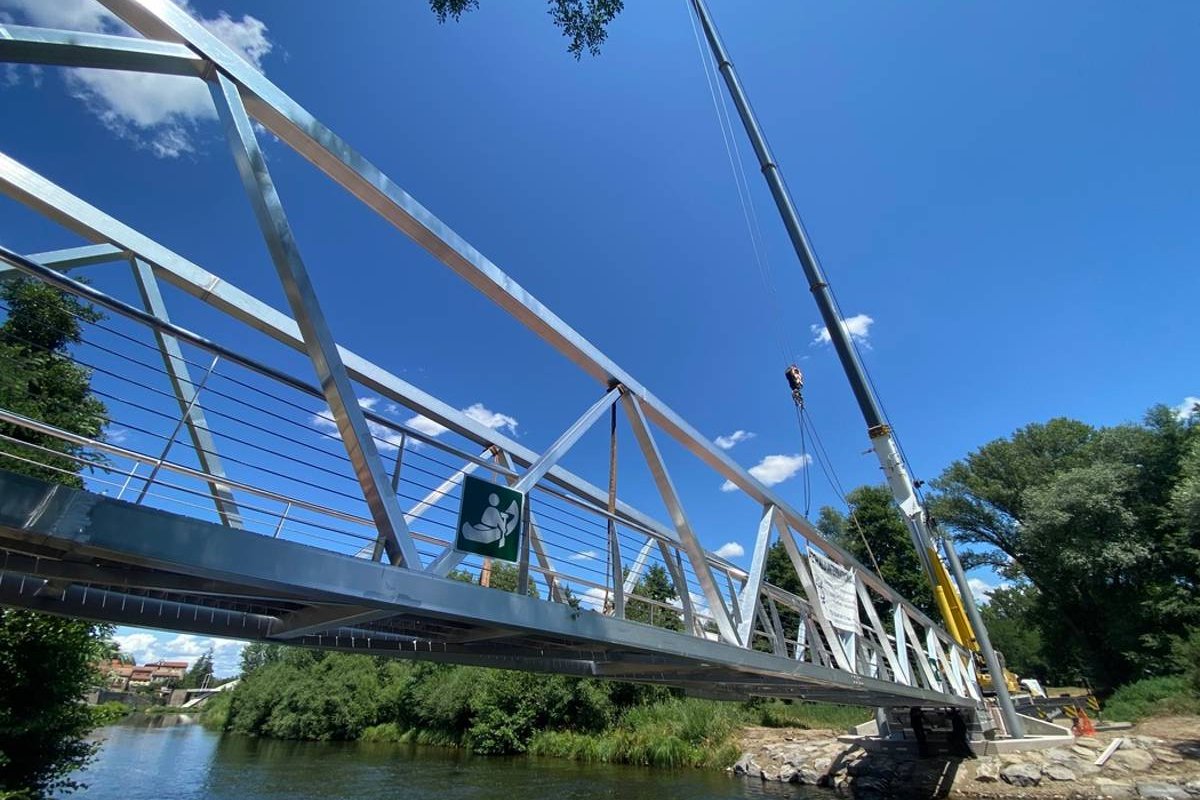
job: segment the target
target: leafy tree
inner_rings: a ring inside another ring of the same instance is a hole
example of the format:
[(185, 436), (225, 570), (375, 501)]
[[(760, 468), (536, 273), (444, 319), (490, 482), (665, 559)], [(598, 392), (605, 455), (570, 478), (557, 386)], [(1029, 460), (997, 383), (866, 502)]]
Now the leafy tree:
[[(489, 585), (492, 588), (513, 593), (517, 591), (519, 575), (518, 565), (506, 562), (493, 560)], [(528, 584), (527, 594), (532, 597), (538, 597), (539, 593), (535, 582), (531, 579)]]
[[(659, 605), (635, 598), (630, 598), (626, 600), (625, 614), (627, 619), (654, 625), (672, 631), (684, 631), (682, 614)], [(679, 599), (672, 580), (664, 567), (658, 563), (649, 567), (644, 574), (635, 584), (632, 594), (665, 604), (669, 604)]]
[[(593, 56), (599, 55), (601, 47), (607, 37), (607, 27), (623, 9), (623, 0), (549, 0), (549, 13), (553, 22), (570, 41), (568, 50), (578, 61), (585, 50)], [(450, 19), (459, 20), (462, 14), (479, 8), (479, 0), (430, 0), (430, 6), (439, 22), (443, 23)]]
[(206, 680), (211, 680), (214, 674), (213, 651), (210, 647), (206, 652), (202, 654), (182, 678), (179, 683), (180, 688), (190, 689), (203, 687)]
[(981, 614), (993, 646), (1003, 654), (1008, 669), (1022, 677), (1034, 677), (1045, 683), (1055, 676), (1061, 674), (1061, 670), (1050, 664), (1045, 657), (1045, 650), (1042, 636), (1038, 627), (1030, 623), (1037, 613), (1037, 591), (1027, 583), (993, 589), (987, 603), (981, 606)]
[(1200, 430), (1194, 419), (1181, 419), (1161, 405), (1148, 411), (1142, 423), (1096, 428), (1066, 418), (1024, 427), (1008, 438), (991, 442), (949, 467), (935, 485), (939, 492), (932, 509), (962, 543), (979, 547), (968, 554), (972, 563), (983, 563), (1030, 584), (1033, 603), (1026, 621), (1041, 633), (1044, 660), (1065, 680), (1079, 675), (1105, 687), (1169, 670), (1171, 648), (1179, 632), (1200, 625), (1200, 533), (1188, 511), (1200, 459), (1195, 453)]
[[(108, 417), (104, 406), (90, 391), (90, 372), (73, 362), (67, 354), (68, 348), (82, 339), (81, 321), (97, 321), (102, 317), (96, 310), (40, 282), (16, 278), (0, 287), (0, 296), (8, 310), (8, 317), (0, 328), (0, 401), (8, 410), (90, 438), (100, 438)], [(43, 449), (39, 450), (0, 439), (0, 452), (39, 461), (44, 467), (11, 458), (0, 459), (5, 469), (78, 488), (83, 487), (76, 458), (86, 457), (96, 461), (97, 456), (76, 445), (14, 425), (0, 423), (1, 434)]]
[(927, 614), (936, 619), (938, 615), (930, 586), (913, 545), (909, 531), (888, 489), (883, 486), (863, 485), (847, 494), (848, 516), (828, 507), (822, 508), (817, 527), (830, 539), (844, 548), (868, 568), (874, 568), (877, 561), (880, 577), (901, 595)]
[[(15, 609), (0, 610), (0, 790), (40, 795), (80, 788), (68, 776), (85, 764), (96, 748), (84, 738), (93, 726), (93, 717), (79, 699), (100, 679), (92, 664), (112, 652), (103, 645), (112, 635), (112, 628)], [(101, 317), (94, 309), (39, 282), (17, 279), (0, 287), (0, 297), (7, 308), (7, 318), (0, 328), (0, 407), (97, 439), (107, 421), (105, 407), (90, 391), (90, 374), (67, 357), (68, 348), (81, 340), (81, 321), (95, 321)], [(0, 457), (0, 468), (80, 488), (79, 463), (70, 456), (96, 458), (79, 447), (11, 425), (0, 424), (0, 434), (46, 449), (40, 452), (8, 441), (0, 441), (0, 452), (38, 460), (45, 466)]]
[(80, 702), (84, 693), (100, 679), (93, 665), (101, 653), (100, 643), (111, 634), (111, 628), (14, 609), (0, 609), (0, 789), (16, 792), (23, 790), (37, 796), (80, 787), (68, 777), (87, 762), (97, 747), (85, 739), (94, 724), (90, 709)]
[(240, 667), (240, 673), (244, 677), (263, 667), (281, 660), (283, 656), (284, 646), (276, 644), (261, 642), (253, 642), (244, 647), (241, 654)]

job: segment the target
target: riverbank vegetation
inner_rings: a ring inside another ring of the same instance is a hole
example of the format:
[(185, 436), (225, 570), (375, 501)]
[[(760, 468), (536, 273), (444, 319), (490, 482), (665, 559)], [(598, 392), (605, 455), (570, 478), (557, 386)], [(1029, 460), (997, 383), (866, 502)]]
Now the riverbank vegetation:
[(729, 766), (736, 758), (735, 733), (745, 725), (840, 728), (870, 719), (870, 711), (822, 704), (764, 701), (737, 703), (686, 698), (665, 688), (490, 669), (440, 665), (254, 644), (246, 652), (247, 668), (237, 689), (211, 701), (204, 722), (234, 733), (289, 739), (355, 739), (463, 747), (480, 754), (534, 754), (606, 762), (669, 766)]
[[(79, 701), (97, 680), (92, 663), (102, 656), (112, 628), (18, 609), (0, 609), (0, 796), (40, 797), (77, 787), (69, 776), (86, 763), (96, 748), (85, 737), (98, 722), (92, 710)], [(104, 404), (90, 390), (90, 373), (67, 357), (68, 348), (81, 340), (81, 322), (101, 319), (98, 311), (40, 282), (18, 279), (5, 282), (0, 293), (7, 316), (0, 328), (0, 406), (87, 437), (102, 438), (107, 416)], [(89, 455), (82, 447), (17, 426), (0, 424), (0, 453), (14, 457), (0, 459), (2, 469), (73, 487), (83, 487), (74, 456)], [(29, 460), (30, 446), (36, 447), (40, 464)]]

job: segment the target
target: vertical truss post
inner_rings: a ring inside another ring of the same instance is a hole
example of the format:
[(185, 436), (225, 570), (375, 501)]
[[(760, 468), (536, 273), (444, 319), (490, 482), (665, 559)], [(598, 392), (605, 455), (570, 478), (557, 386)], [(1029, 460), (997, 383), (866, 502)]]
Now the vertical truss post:
[(530, 498), (526, 497), (523, 506), (523, 521), (524, 535), (521, 537), (518, 564), (517, 593), (523, 597), (529, 594), (530, 542), (529, 530), (531, 517)]
[(312, 361), (378, 532), (391, 562), (415, 569), (421, 569), (421, 562), (396, 497), (388, 488), (387, 476), (334, 339), (319, 304), (316, 292), (302, 258), (237, 86), (218, 70), (212, 86), (214, 101), (230, 142), (234, 159), (304, 341), (307, 353)]
[(772, 528), (775, 524), (776, 510), (774, 505), (768, 504), (764, 508), (758, 527), (750, 570), (740, 600), (738, 635), (740, 643), (747, 648), (752, 647), (751, 635), (753, 628), (754, 608), (760, 594), (765, 573), (765, 562), (769, 547)]
[(896, 654), (898, 658), (899, 668), (897, 675), (902, 678), (902, 682), (913, 685), (913, 678), (907, 646), (907, 639), (906, 630), (903, 622), (906, 617), (904, 607), (898, 603), (893, 606), (893, 625)]
[(391, 487), (394, 493), (398, 491), (403, 465), (403, 458), (407, 440), (407, 436), (402, 433), (400, 437), (400, 442), (398, 446), (396, 458), (391, 477)]
[(607, 524), (610, 575), (609, 579), (613, 586), (612, 613), (616, 618), (623, 619), (625, 615), (625, 604), (623, 586), (623, 567), (616, 520), (617, 488), (617, 411), (615, 403), (610, 408), (610, 445), (608, 498), (607, 509), (608, 513)]
[[(740, 629), (742, 618), (739, 603), (739, 593), (735, 585), (732, 577), (728, 570), (722, 570), (724, 575), (730, 598), (730, 611), (734, 624)], [(746, 582), (743, 580), (743, 588)]]
[(904, 612), (900, 618), (916, 657), (915, 659), (921, 676), (926, 681), (926, 688), (940, 692), (945, 691), (941, 680), (934, 671), (927, 655), (921, 650), (920, 639), (912, 625), (911, 618)]
[(884, 657), (896, 678), (899, 682), (905, 682), (905, 676), (900, 667), (899, 661), (888, 642), (887, 635), (877, 611), (863, 582), (856, 577), (855, 584), (859, 600), (865, 611), (871, 626), (875, 633), (879, 643), (879, 647), (883, 652)]
[(766, 606), (769, 613), (769, 618), (774, 632), (775, 646), (775, 654), (787, 657), (787, 645), (785, 632), (782, 623), (776, 604), (773, 598), (769, 596), (766, 599)]
[[(679, 536), (682, 548), (687, 554), (716, 624), (721, 638), (728, 643), (738, 645), (738, 632), (734, 627), (723, 598), (707, 562), (707, 555), (692, 528), (643, 413), (640, 403), (633, 394), (627, 393), (622, 398), (635, 435)], [(683, 589), (686, 595), (686, 582)]]
[[(153, 333), (176, 399), (184, 416), (186, 426), (202, 470), (217, 479), (206, 482), (222, 524), (236, 528), (243, 528), (239, 510), (232, 493), (220, 480), (226, 476), (203, 410), (196, 397), (196, 386), (193, 382), (179, 343), (175, 337), (155, 329)], [(151, 267), (139, 258), (130, 257), (130, 265), (144, 307), (147, 312), (166, 322), (170, 321), (160, 289)]]

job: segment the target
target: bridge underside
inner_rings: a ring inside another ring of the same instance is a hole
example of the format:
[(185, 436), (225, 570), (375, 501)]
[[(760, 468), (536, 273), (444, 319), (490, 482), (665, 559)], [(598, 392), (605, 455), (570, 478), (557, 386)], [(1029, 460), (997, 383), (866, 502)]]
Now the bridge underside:
[(823, 700), (868, 706), (971, 706), (969, 699), (888, 682), (669, 631), (589, 611), (330, 552), (0, 471), (0, 604), (113, 623), (394, 657), (680, 686), (691, 694), (724, 698), (762, 696)]

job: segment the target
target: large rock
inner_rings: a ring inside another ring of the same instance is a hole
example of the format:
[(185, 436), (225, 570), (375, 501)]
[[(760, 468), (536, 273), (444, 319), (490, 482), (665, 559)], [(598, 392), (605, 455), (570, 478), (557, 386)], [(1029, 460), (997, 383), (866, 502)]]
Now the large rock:
[(1050, 762), (1068, 764), (1075, 760), (1076, 754), (1066, 748), (1056, 747), (1045, 751), (1045, 758)]
[(1058, 781), (1063, 782), (1076, 780), (1076, 774), (1069, 768), (1063, 764), (1059, 763), (1050, 763), (1042, 767), (1042, 774), (1054, 781)]
[(1078, 756), (1090, 760), (1094, 760), (1098, 754), (1096, 750), (1079, 744), (1077, 743), (1071, 747), (1071, 751)]
[(745, 752), (735, 763), (732, 768), (733, 773), (740, 776), (748, 774), (752, 760), (751, 754)]
[(1111, 798), (1114, 800), (1126, 800), (1136, 797), (1134, 787), (1130, 784), (1125, 782), (1117, 781), (1105, 778), (1098, 778), (1094, 784), (1096, 795), (1100, 797)]
[(808, 785), (817, 785), (823, 776), (823, 773), (817, 770), (811, 765), (806, 764), (799, 767), (793, 777), (792, 782)]
[(784, 764), (780, 769), (778, 776), (779, 781), (785, 783), (789, 783), (794, 782), (798, 770), (790, 764)]
[(1173, 784), (1158, 782), (1137, 783), (1137, 792), (1139, 797), (1149, 800), (1190, 800), (1189, 794), (1183, 787)]
[(976, 767), (975, 773), (975, 779), (981, 782), (990, 783), (999, 781), (1000, 767), (999, 761), (994, 758), (986, 758), (980, 760)]
[(1148, 770), (1154, 765), (1154, 755), (1142, 749), (1122, 749), (1116, 751), (1110, 758), (1110, 762), (1126, 768), (1131, 771), (1139, 772)]
[(1102, 748), (1106, 746), (1101, 740), (1093, 737), (1076, 737), (1075, 744), (1081, 746), (1093, 749), (1093, 750)]
[(1176, 764), (1180, 763), (1184, 760), (1183, 756), (1171, 749), (1164, 747), (1154, 747), (1151, 751), (1156, 759), (1168, 764)]
[(1023, 763), (1015, 763), (1004, 767), (1000, 772), (1001, 778), (1009, 784), (1020, 787), (1027, 787), (1039, 785), (1041, 778), (1041, 768), (1039, 764)]

